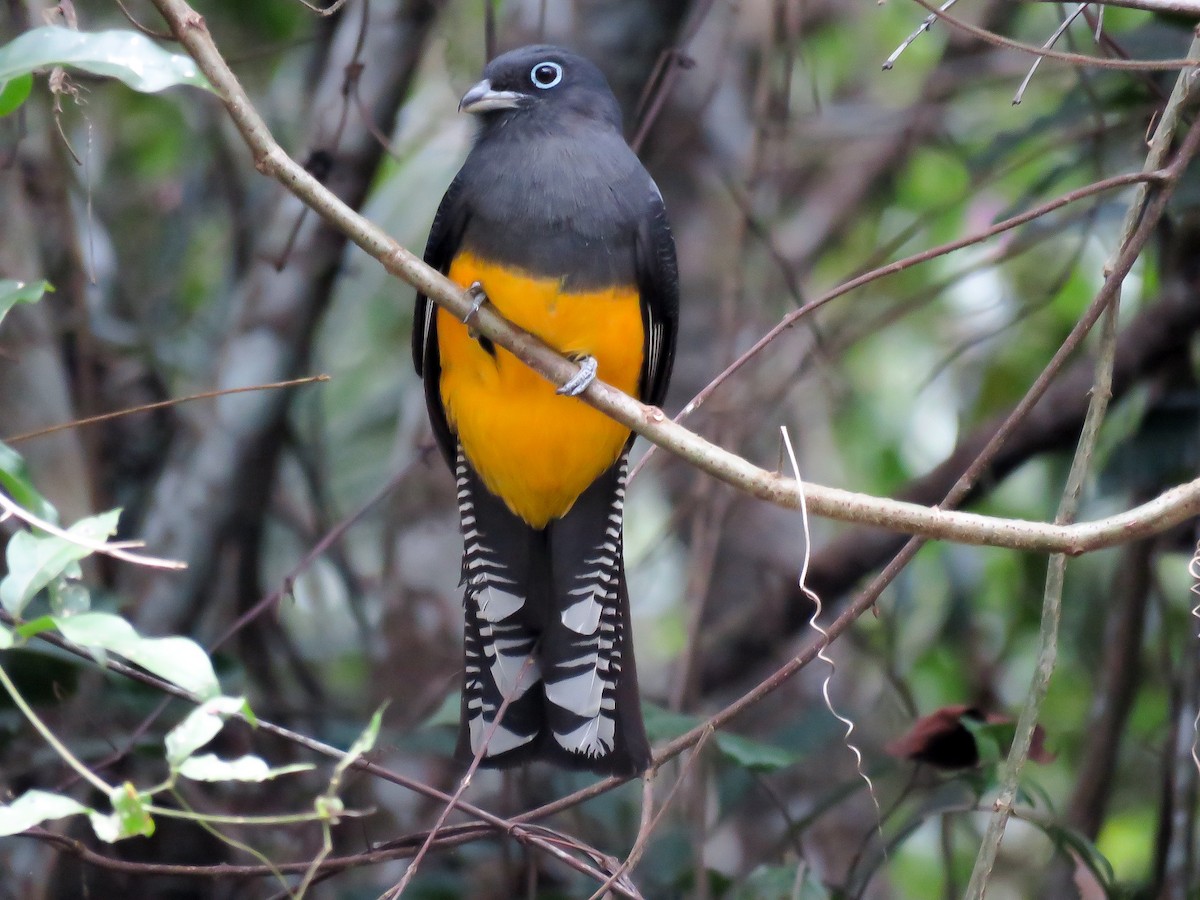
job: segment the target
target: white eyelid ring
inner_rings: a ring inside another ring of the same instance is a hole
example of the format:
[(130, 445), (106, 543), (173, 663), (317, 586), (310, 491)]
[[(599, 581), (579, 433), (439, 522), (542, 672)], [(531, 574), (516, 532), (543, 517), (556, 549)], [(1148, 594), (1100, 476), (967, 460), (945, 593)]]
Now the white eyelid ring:
[(555, 62), (547, 60), (537, 63), (530, 72), (530, 78), (533, 85), (540, 89), (551, 89), (561, 82), (563, 75), (563, 69), (561, 65)]

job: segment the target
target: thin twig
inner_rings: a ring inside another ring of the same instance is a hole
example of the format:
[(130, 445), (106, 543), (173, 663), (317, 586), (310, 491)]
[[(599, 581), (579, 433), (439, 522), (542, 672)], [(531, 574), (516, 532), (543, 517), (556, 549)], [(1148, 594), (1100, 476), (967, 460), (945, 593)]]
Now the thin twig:
[[(717, 389), (787, 330), (831, 301), (882, 278), (897, 274), (907, 269), (981, 242), (1046, 215), (1058, 209), (1088, 197), (1120, 187), (1157, 181), (1163, 174), (1142, 172), (1117, 175), (1082, 187), (970, 235), (877, 267), (852, 278), (785, 316), (739, 357), (714, 378), (682, 408), (672, 421), (678, 425), (710, 399)], [(639, 463), (639, 467), (657, 450), (653, 444)]]
[(320, 7), (306, 0), (296, 0), (311, 11), (322, 17), (327, 17), (332, 15), (338, 11), (348, 0), (336, 0), (327, 7)]
[(713, 483), (708, 479), (697, 479), (693, 496), (696, 502), (691, 522), (691, 534), (688, 544), (691, 552), (683, 595), (687, 600), (688, 608), (685, 635), (684, 650), (674, 666), (673, 682), (668, 699), (668, 708), (677, 712), (685, 710), (692, 697), (697, 681), (697, 658), (702, 651), (705, 619), (712, 593), (712, 582), (725, 521), (734, 495), (727, 491), (712, 492)]
[(157, 31), (146, 26), (139, 22), (131, 13), (125, 5), (123, 0), (115, 0), (118, 6), (124, 16), (135, 29), (148, 36), (159, 40), (172, 41), (176, 40), (170, 32), (163, 32)]
[(608, 879), (587, 900), (600, 900), (609, 888), (613, 886), (624, 873), (633, 869), (640, 861), (650, 837), (657, 828), (681, 786), (691, 771), (708, 740), (715, 733), (710, 729), (697, 743), (657, 812), (653, 814), (652, 793), (653, 774), (658, 770), (652, 768), (645, 778), (642, 820), (633, 847), (626, 858)]
[[(969, 900), (983, 900), (1017, 792), (1020, 774), (1028, 755), (1040, 707), (1054, 669), (1067, 557), (1056, 553), (1049, 561), (1044, 591), (1038, 654), (1030, 687), (1020, 714), (992, 814), (978, 852), (966, 894)], [(1094, 384), (1089, 406), (1055, 521), (1064, 525), (1074, 519), (1111, 394), (1121, 283), (1125, 273), (1118, 274), (1120, 257), (1127, 252), (1144, 220), (1146, 192), (1142, 189), (1127, 211), (1118, 243), (1105, 267), (1107, 283), (1113, 285), (1105, 311)], [(1179, 75), (1171, 97), (1151, 141), (1145, 169), (1156, 168), (1166, 156), (1183, 111), (1197, 91), (1195, 75), (1190, 70)], [(1188, 59), (1200, 60), (1200, 36), (1192, 41)], [(1189, 129), (1189, 139), (1196, 134), (1199, 121)]]
[(1154, 60), (1130, 60), (1088, 56), (1049, 49), (1017, 41), (959, 19), (938, 9), (928, 0), (911, 0), (949, 25), (992, 45), (1015, 50), (1041, 57), (1068, 62), (1078, 65), (1120, 70), (1153, 71), (1195, 68), (1200, 62), (1191, 58)]
[[(395, 489), (409, 475), (419, 456), (401, 469), (371, 497), (364, 501), (360, 507), (329, 530), (280, 581), (281, 586), (269, 593), (232, 623), (219, 637), (207, 646), (207, 653), (213, 653), (249, 623), (276, 605), (299, 577), (373, 507)], [(138, 744), (141, 738), (166, 709), (170, 698), (165, 699), (144, 718), (128, 736), (124, 746), (95, 764), (95, 769), (102, 770), (114, 765), (130, 753)], [(74, 781), (68, 781), (55, 789), (61, 792), (67, 789)]]
[(482, 0), (484, 11), (484, 39), (485, 61), (491, 61), (497, 54), (497, 38), (496, 13), (494, 0)]
[(651, 70), (635, 109), (634, 119), (637, 123), (629, 143), (635, 152), (639, 152), (651, 129), (664, 107), (678, 77), (680, 71), (691, 67), (693, 62), (684, 49), (691, 41), (714, 6), (713, 0), (700, 0), (690, 11), (688, 24), (676, 44), (663, 50)]
[[(1199, 480), (1168, 492), (1135, 513), (1068, 529), (1040, 523), (1015, 522), (954, 512), (940, 512), (809, 484), (807, 497), (810, 513), (933, 537), (1019, 549), (1079, 553), (1162, 530), (1200, 511), (1200, 484)], [(153, 0), (226, 103), (232, 117), (254, 154), (258, 169), (278, 179), (397, 276), (462, 318), (473, 305), (462, 289), (431, 268), (331, 194), (279, 147), (211, 40), (202, 18), (183, 0)], [(667, 421), (660, 410), (645, 405), (597, 380), (582, 394), (584, 400), (611, 417), (744, 492), (794, 509), (799, 503), (796, 482), (767, 472)], [(555, 352), (534, 336), (508, 323), (487, 306), (475, 313), (476, 329), (557, 385), (564, 384), (578, 373), (578, 365)], [(1139, 175), (1140, 180), (1157, 180), (1168, 175), (1157, 173)]]
[(440, 830), (457, 802), (471, 783), (472, 779), (487, 751), (488, 747), (524, 678), (535, 658), (531, 652), (525, 658), (509, 692), (505, 693), (495, 715), (478, 749), (475, 753), (455, 792), (444, 806), (432, 829), (397, 884), (382, 895), (379, 900), (395, 900), (400, 897), (415, 875), (421, 863)]
[(129, 552), (126, 548), (132, 546), (141, 546), (140, 542), (112, 542), (96, 541), (78, 534), (74, 534), (42, 519), (13, 501), (4, 492), (0, 490), (0, 507), (5, 513), (23, 521), (27, 524), (95, 553), (111, 557), (134, 565), (165, 570), (182, 570), (187, 568), (187, 563), (180, 561), (163, 559)]
[(417, 456), (393, 475), (376, 493), (363, 502), (355, 512), (344, 518), (326, 533), (280, 581), (280, 586), (269, 593), (232, 623), (207, 649), (211, 654), (262, 613), (276, 605), (291, 588), (295, 581), (327, 550), (343, 537), (348, 530), (406, 479), (421, 457)]
[(65, 430), (88, 426), (121, 417), (175, 406), (194, 401), (247, 392), (287, 388), (313, 383), (323, 383), (331, 380), (331, 376), (323, 374), (279, 382), (209, 391), (172, 399), (150, 403), (59, 424), (1, 439), (4, 443), (13, 444), (49, 435)]
[[(360, 59), (364, 47), (370, 16), (370, 0), (362, 0), (362, 12), (353, 53), (349, 62), (344, 66), (339, 117), (331, 138), (321, 141), (317, 149), (310, 152), (309, 160), (312, 170), (318, 173), (318, 180), (323, 182), (327, 179), (334, 164), (349, 117), (351, 101), (357, 94), (357, 88), (364, 66)], [(290, 258), (304, 222), (311, 208), (305, 204), (298, 212), (282, 248), (273, 261), (275, 271), (282, 271)], [(325, 11), (304, 0), (297, 1), (323, 16), (332, 15), (346, 0), (338, 0)]]
[[(930, 13), (923, 21), (896, 49), (885, 61), (881, 66), (884, 71), (890, 71), (899, 57), (920, 35), (928, 31), (937, 19), (936, 13)], [(939, 12), (945, 12), (958, 0), (946, 0), (939, 8)]]
[(113, 788), (97, 776), (62, 743), (53, 732), (41, 719), (23, 697), (2, 666), (0, 666), (0, 685), (14, 704), (62, 761), (75, 771), (97, 790), (107, 797), (112, 794)]
[[(359, 770), (439, 802), (449, 804), (482, 823), (446, 827), (435, 843), (442, 847), (455, 846), (497, 833), (507, 834), (524, 844), (546, 852), (569, 867), (599, 882), (608, 876), (561, 850), (555, 842), (579, 849), (598, 859), (602, 854), (543, 827), (531, 825), (536, 819), (546, 817), (533, 812), (506, 819), (461, 799), (456, 799), (432, 786), (359, 757), (348, 768)], [(164, 694), (198, 705), (202, 702), (201, 698), (181, 687), (111, 657), (104, 662), (105, 671), (147, 685)], [(345, 752), (331, 745), (263, 719), (256, 719), (254, 725), (258, 730), (337, 761), (344, 759)], [(51, 631), (38, 632), (37, 638), (92, 664), (97, 663), (88, 650)], [(412, 856), (427, 837), (422, 833), (401, 839), (399, 845), (410, 847), (410, 851), (392, 853), (387, 859)], [(597, 783), (602, 790), (576, 793), (572, 805), (610, 789), (628, 779), (609, 778)], [(174, 869), (174, 874), (195, 872), (222, 878), (229, 868), (223, 866)], [(311, 861), (276, 867), (282, 871), (305, 872)], [(324, 869), (339, 871), (357, 863), (337, 860)], [(12, 626), (20, 624), (8, 613), (0, 608), (0, 622)], [(269, 870), (249, 867), (246, 874), (271, 874)]]
[[(122, 859), (98, 853), (79, 840), (34, 826), (17, 836), (30, 838), (50, 844), (60, 851), (69, 853), (88, 865), (107, 870), (141, 876), (177, 876), (218, 880), (273, 876), (278, 872), (284, 874), (302, 874), (312, 862), (307, 860), (290, 863), (247, 865), (216, 863), (209, 865), (192, 865), (145, 862)], [(321, 865), (321, 872), (330, 873), (410, 856), (417, 841), (412, 835), (362, 853), (326, 858)]]
[[(1072, 13), (1064, 19), (1048, 40), (1043, 45), (1043, 49), (1048, 49), (1053, 46), (1067, 29), (1085, 10), (1086, 4), (1080, 3)], [(1040, 56), (1035, 59), (1011, 101), (1013, 105), (1019, 105), (1022, 101), (1024, 93), (1044, 58)]]
[[(1100, 6), (1101, 10), (1106, 6), (1121, 7), (1159, 13), (1169, 13), (1181, 15), (1191, 15), (1200, 18), (1200, 0), (1087, 0), (1089, 5)], [(1059, 0), (1025, 0), (1025, 2), (1059, 2)]]

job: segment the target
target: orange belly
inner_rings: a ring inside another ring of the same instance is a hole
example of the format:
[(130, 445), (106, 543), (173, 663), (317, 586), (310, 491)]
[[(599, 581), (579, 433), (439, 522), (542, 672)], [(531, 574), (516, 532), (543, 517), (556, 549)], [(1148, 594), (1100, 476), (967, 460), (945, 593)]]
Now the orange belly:
[[(617, 459), (631, 432), (576, 398), (556, 395), (554, 386), (499, 346), (490, 355), (456, 317), (438, 308), (437, 331), (441, 370), (440, 393), (450, 426), (456, 432), (466, 456), (491, 492), (502, 498), (513, 512), (537, 529), (566, 514), (581, 493)], [(535, 277), (463, 253), (454, 260), (447, 275), (463, 288), (479, 281), (491, 303), (508, 319), (564, 354), (591, 355), (598, 361), (597, 378), (629, 394), (636, 395), (643, 357), (643, 329), (638, 291), (630, 286), (578, 293), (564, 292), (559, 280)]]

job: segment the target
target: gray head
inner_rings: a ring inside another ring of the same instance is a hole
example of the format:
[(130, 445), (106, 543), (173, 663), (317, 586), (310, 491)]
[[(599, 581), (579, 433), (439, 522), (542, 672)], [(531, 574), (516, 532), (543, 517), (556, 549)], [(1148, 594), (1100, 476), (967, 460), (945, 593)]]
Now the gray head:
[(462, 98), (458, 109), (479, 116), (485, 131), (521, 122), (537, 130), (552, 130), (584, 122), (621, 129), (621, 112), (604, 76), (594, 64), (573, 52), (551, 45), (530, 45), (499, 55), (485, 67), (482, 80), (471, 88)]

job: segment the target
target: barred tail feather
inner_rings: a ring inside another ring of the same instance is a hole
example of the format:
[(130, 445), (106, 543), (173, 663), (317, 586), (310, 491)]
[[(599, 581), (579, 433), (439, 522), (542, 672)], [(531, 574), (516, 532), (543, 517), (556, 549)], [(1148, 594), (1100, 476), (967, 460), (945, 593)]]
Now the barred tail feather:
[(611, 637), (595, 642), (568, 641), (559, 647), (554, 643), (555, 633), (549, 635), (542, 652), (543, 670), (546, 674), (547, 730), (544, 756), (566, 766), (594, 771), (601, 774), (633, 775), (644, 771), (650, 763), (650, 751), (642, 719), (635, 666), (627, 623), (629, 619), (628, 596), (622, 575), (609, 623)]
[[(483, 486), (459, 449), (456, 470), (464, 543), (465, 673), (457, 757), (468, 762), (483, 748), (482, 766), (505, 767), (538, 758), (603, 774), (636, 774), (648, 767), (650, 755), (641, 714), (629, 627), (630, 615), (622, 556), (622, 516), (627, 468), (624, 457), (584, 492), (567, 515), (541, 530), (530, 528)], [(506, 698), (509, 703), (497, 725), (497, 715)]]
[[(485, 490), (459, 447), (455, 469), (457, 493), (464, 541), (462, 580), (464, 587), (464, 681), (461, 704), (461, 722), (456, 756), (468, 761), (483, 749), (483, 764), (490, 766), (514, 765), (536, 756), (544, 717), (540, 667), (536, 657), (538, 631), (530, 621), (531, 594), (530, 551), (537, 534), (514, 518), (498, 499)], [(507, 697), (508, 704), (502, 717), (497, 716)]]
[(624, 456), (582, 495), (565, 518), (551, 524), (549, 545), (556, 608), (546, 627), (539, 656), (545, 686), (547, 726), (546, 755), (563, 764), (609, 774), (633, 774), (646, 769), (650, 756), (641, 715), (629, 622), (630, 612), (623, 562), (622, 520), (627, 472), (627, 460)]

